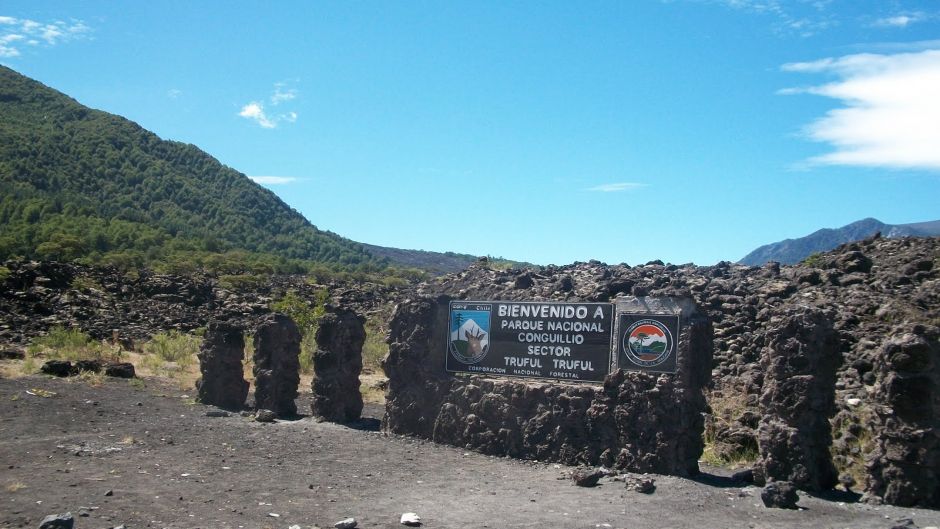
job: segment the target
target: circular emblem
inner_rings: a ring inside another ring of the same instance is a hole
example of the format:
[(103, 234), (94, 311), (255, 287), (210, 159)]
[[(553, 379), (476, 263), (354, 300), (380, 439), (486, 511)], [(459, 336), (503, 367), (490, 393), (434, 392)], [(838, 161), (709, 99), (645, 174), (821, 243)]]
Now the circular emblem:
[(623, 350), (630, 361), (639, 366), (646, 367), (653, 367), (662, 363), (670, 357), (674, 346), (674, 340), (668, 328), (657, 320), (644, 319), (636, 322), (629, 327), (624, 335)]

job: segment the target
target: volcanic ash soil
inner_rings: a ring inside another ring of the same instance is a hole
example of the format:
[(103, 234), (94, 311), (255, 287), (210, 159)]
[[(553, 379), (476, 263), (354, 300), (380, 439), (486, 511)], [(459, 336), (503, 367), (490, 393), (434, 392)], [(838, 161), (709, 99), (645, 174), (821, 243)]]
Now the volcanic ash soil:
[[(902, 518), (912, 518), (917, 527), (940, 526), (940, 512), (855, 503), (849, 495), (814, 497), (801, 493), (799, 510), (768, 509), (761, 504), (760, 489), (732, 481), (725, 470), (711, 469), (694, 480), (656, 475), (653, 494), (638, 493), (613, 476), (601, 478), (597, 487), (576, 487), (570, 477), (574, 468), (536, 462), (495, 458), (410, 438), (386, 435), (377, 430), (381, 408), (365, 409), (372, 416), (349, 426), (315, 421), (311, 418), (263, 424), (236, 413), (225, 414), (193, 402), (194, 393), (155, 381), (107, 380), (98, 388), (81, 381), (31, 377), (0, 380), (0, 477), (0, 527), (36, 527), (46, 514), (72, 512), (78, 529), (107, 527), (246, 528), (330, 527), (337, 521), (353, 516), (361, 527), (399, 527), (402, 513), (417, 512), (424, 527), (565, 527), (576, 528), (619, 527), (807, 527), (889, 528)], [(309, 393), (298, 398), (298, 410), (309, 410)]]

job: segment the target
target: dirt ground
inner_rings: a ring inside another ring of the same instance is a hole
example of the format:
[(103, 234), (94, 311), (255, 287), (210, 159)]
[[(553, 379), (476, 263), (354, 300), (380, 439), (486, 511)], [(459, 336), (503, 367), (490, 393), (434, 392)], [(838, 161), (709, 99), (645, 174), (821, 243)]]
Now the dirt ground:
[[(85, 381), (32, 376), (0, 381), (0, 527), (37, 527), (44, 515), (72, 511), (78, 529), (115, 527), (140, 528), (250, 528), (329, 527), (345, 517), (355, 517), (361, 527), (399, 527), (401, 513), (417, 512), (426, 528), (600, 528), (759, 528), (782, 527), (829, 528), (890, 528), (897, 519), (911, 517), (919, 527), (940, 526), (940, 511), (856, 504), (849, 495), (818, 498), (802, 494), (799, 511), (768, 509), (760, 502), (759, 489), (733, 483), (722, 469), (713, 469), (694, 480), (655, 475), (657, 489), (650, 496), (626, 490), (623, 483), (605, 477), (597, 488), (576, 488), (567, 477), (572, 469), (551, 464), (495, 458), (410, 438), (388, 436), (378, 431), (379, 406), (366, 407), (368, 417), (352, 427), (314, 421), (310, 417), (264, 425), (241, 416), (207, 417), (210, 407), (193, 403), (193, 393), (154, 379), (139, 381), (108, 379), (98, 388)], [(301, 395), (298, 409), (309, 410), (309, 395)]]

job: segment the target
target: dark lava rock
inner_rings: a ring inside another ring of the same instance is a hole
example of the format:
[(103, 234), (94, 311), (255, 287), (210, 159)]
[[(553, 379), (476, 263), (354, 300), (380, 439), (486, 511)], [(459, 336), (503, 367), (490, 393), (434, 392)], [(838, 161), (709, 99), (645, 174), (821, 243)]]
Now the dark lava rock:
[(571, 476), (575, 485), (583, 487), (591, 487), (596, 486), (600, 478), (605, 476), (604, 471), (598, 469), (586, 468), (579, 468), (574, 471)]
[(297, 326), (287, 315), (276, 313), (268, 316), (257, 329), (254, 336), (254, 351), (255, 403), (256, 407), (271, 410), (279, 417), (294, 417), (297, 411), (295, 401), (298, 395), (299, 377), (299, 358), (301, 335)]
[(320, 318), (315, 338), (317, 346), (313, 359), (315, 376), (312, 382), (312, 395), (311, 410), (313, 415), (321, 419), (336, 422), (350, 422), (359, 419), (363, 408), (359, 377), (362, 367), (362, 349), (366, 336), (363, 317), (350, 310), (330, 308), (328, 313)]
[(626, 489), (645, 494), (651, 494), (656, 490), (655, 479), (642, 475), (627, 475), (624, 479)]
[(257, 409), (255, 416), (255, 421), (258, 422), (267, 423), (274, 422), (277, 417), (276, 413), (270, 410), (264, 409)]
[(104, 366), (105, 375), (107, 376), (119, 378), (127, 378), (125, 379), (135, 378), (136, 372), (133, 364), (126, 362), (120, 362), (116, 363), (111, 363)]
[(918, 527), (911, 518), (903, 518), (901, 519), (897, 519), (891, 527), (890, 529), (918, 529)]
[(61, 514), (55, 514), (46, 516), (40, 523), (39, 529), (73, 529), (74, 525), (74, 520), (73, 515), (69, 512)]
[(875, 414), (877, 418), (875, 448), (867, 466), (869, 473), (869, 494), (882, 498), (884, 502), (894, 505), (940, 507), (940, 329), (932, 326), (915, 325), (896, 328), (876, 359), (874, 370), (877, 374)]
[(793, 509), (797, 509), (797, 503), (799, 499), (797, 492), (797, 488), (791, 483), (784, 481), (772, 481), (765, 486), (761, 492), (761, 498), (765, 506), (770, 508)]
[(0, 349), (0, 359), (13, 360), (21, 360), (25, 358), (25, 352), (21, 350), (15, 349), (8, 349)]
[(837, 369), (841, 361), (838, 336), (828, 316), (821, 310), (803, 306), (789, 308), (768, 334), (768, 344), (761, 358), (761, 366), (764, 371), (763, 391), (760, 398), (761, 420), (758, 430), (758, 442), (761, 458), (757, 466), (760, 482), (774, 480), (791, 483), (798, 488), (815, 491), (831, 489), (837, 482), (837, 473), (830, 456), (831, 428), (828, 418), (834, 414), (834, 389)]
[(75, 365), (75, 369), (77, 372), (81, 372), (85, 371), (97, 373), (101, 372), (102, 368), (102, 362), (97, 360), (78, 360)]
[(41, 370), (42, 373), (59, 377), (67, 377), (76, 374), (76, 371), (70, 361), (60, 360), (49, 360), (42, 365)]
[(217, 406), (224, 409), (239, 410), (244, 406), (248, 394), (249, 386), (243, 375), (244, 341), (242, 328), (227, 323), (215, 322), (209, 324), (198, 354), (202, 377), (196, 383), (197, 393), (197, 402)]

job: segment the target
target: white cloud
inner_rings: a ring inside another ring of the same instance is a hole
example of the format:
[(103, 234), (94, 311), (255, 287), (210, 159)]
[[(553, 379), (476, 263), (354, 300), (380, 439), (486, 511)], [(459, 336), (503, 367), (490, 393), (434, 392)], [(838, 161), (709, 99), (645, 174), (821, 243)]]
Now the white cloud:
[(6, 16), (0, 16), (0, 57), (13, 57), (21, 55), (20, 44), (35, 46), (43, 42), (48, 46), (52, 46), (75, 39), (84, 38), (92, 29), (81, 21), (64, 22), (59, 20), (48, 23)]
[(614, 183), (603, 184), (588, 188), (585, 190), (595, 192), (620, 192), (632, 190), (644, 187), (646, 186), (646, 184), (627, 182), (620, 182)]
[(264, 185), (280, 185), (290, 183), (295, 181), (298, 179), (295, 177), (273, 176), (249, 176), (250, 179), (257, 183)]
[[(295, 123), (299, 117), (297, 111), (289, 110), (275, 115), (265, 112), (264, 105), (261, 101), (253, 101), (243, 106), (238, 115), (254, 121), (264, 128), (276, 128), (281, 122), (291, 123)], [(285, 88), (285, 83), (275, 83), (273, 93), (270, 97), (271, 106), (277, 106), (283, 103), (294, 100), (297, 96), (297, 90), (292, 88)]]
[(248, 119), (253, 120), (259, 124), (262, 128), (274, 128), (277, 126), (276, 122), (271, 120), (265, 113), (262, 104), (258, 102), (250, 102), (242, 107), (242, 108), (238, 115)]
[(919, 52), (888, 55), (872, 54), (858, 54), (809, 62), (785, 64), (782, 68), (786, 72), (831, 74), (838, 78), (835, 82), (801, 89), (786, 89), (779, 93), (807, 93), (832, 98), (841, 102), (842, 107), (832, 110), (806, 127), (807, 136), (816, 141), (830, 144), (835, 150), (809, 160), (818, 164), (940, 170), (940, 92), (940, 50), (927, 50)]
[(174, 88), (171, 89), (167, 91), (167, 96), (171, 99), (177, 99), (181, 94), (182, 96), (182, 91), (178, 89)]

